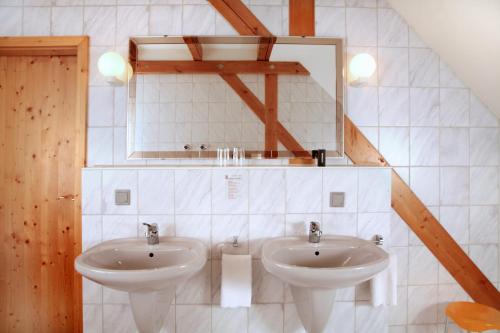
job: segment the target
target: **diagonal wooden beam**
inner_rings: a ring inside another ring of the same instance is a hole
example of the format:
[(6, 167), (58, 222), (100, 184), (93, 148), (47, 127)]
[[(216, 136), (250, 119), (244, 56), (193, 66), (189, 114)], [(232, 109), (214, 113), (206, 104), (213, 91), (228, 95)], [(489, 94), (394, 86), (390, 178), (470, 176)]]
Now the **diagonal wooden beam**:
[(344, 131), (345, 135), (344, 142), (345, 144), (344, 151), (353, 162), (357, 164), (369, 166), (381, 166), (386, 167), (390, 165), (387, 162), (366, 138), (350, 119), (347, 115), (344, 115)]
[(312, 158), (312, 155), (304, 148), (301, 145), (289, 132), (282, 124), (281, 122), (277, 122), (276, 126), (278, 138), (285, 148), (294, 154), (294, 156), (299, 157)]
[[(391, 203), (392, 207), (462, 287), (475, 301), (500, 309), (500, 293), (437, 220), (422, 202), (396, 172), (392, 169), (392, 180)], [(389, 166), (386, 160), (366, 138), (348, 117), (344, 116), (345, 153), (351, 160), (355, 164), (381, 166)], [(297, 35), (314, 35), (314, 0), (290, 0), (289, 4), (290, 10), (290, 34)]]
[(198, 37), (194, 36), (184, 36), (183, 38), (185, 43), (186, 43), (193, 58), (193, 60), (197, 61), (201, 61), (203, 58), (203, 52), (201, 44), (199, 42)]
[[(479, 269), (475, 264), (455, 241), (417, 196), (393, 169), (392, 174), (392, 185), (391, 204), (393, 208), (419, 238), (469, 295), (477, 302), (500, 309), (500, 294), (496, 288)], [(345, 133), (345, 154), (356, 164), (378, 166), (390, 166), (385, 159), (352, 122), (346, 115), (344, 119)]]
[(240, 35), (272, 36), (272, 34), (249, 9), (248, 7), (239, 0), (208, 0), (209, 3), (226, 19)]
[(220, 74), (221, 78), (225, 80), (226, 82), (238, 95), (256, 115), (265, 125), (265, 107), (259, 99), (244, 83), (236, 74)]
[(177, 61), (136, 61), (136, 73), (155, 73), (160, 72), (164, 74), (168, 73), (175, 74), (185, 74), (189, 73), (194, 74), (198, 73), (233, 74), (250, 73), (257, 74), (282, 74), (305, 75), (309, 75), (309, 71), (299, 62), (288, 62), (282, 61), (278, 62), (256, 61)]
[(481, 271), (432, 214), (417, 196), (393, 169), (392, 174), (392, 187), (391, 204), (393, 208), (434, 255), (469, 295), (477, 302), (491, 306), (500, 310), (500, 294), (496, 288)]
[[(266, 110), (265, 106), (258, 98), (240, 79), (236, 74), (221, 74), (221, 76), (228, 84), (240, 97), (264, 124), (266, 124)], [(277, 120), (276, 126), (278, 139), (285, 147), (288, 150), (298, 157), (311, 157), (310, 153), (303, 148), (280, 122)]]
[(277, 122), (278, 122), (278, 78), (276, 74), (266, 74), (265, 77), (265, 143), (265, 156), (273, 158), (277, 157), (278, 147)]
[(267, 37), (271, 38), (263, 38), (260, 43), (257, 60), (261, 61), (268, 61), (276, 38), (273, 35), (257, 17), (250, 11), (248, 7), (239, 0), (207, 0), (211, 5), (227, 20), (240, 35), (254, 35)]

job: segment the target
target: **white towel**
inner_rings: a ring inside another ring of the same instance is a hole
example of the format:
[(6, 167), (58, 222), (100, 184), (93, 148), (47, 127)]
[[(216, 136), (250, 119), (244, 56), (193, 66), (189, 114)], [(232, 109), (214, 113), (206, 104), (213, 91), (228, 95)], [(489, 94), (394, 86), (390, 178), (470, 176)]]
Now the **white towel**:
[(389, 264), (387, 268), (383, 271), (374, 276), (370, 281), (371, 297), (371, 302), (374, 307), (382, 305), (390, 305), (394, 306), (397, 305), (397, 258), (396, 254), (392, 253), (389, 256)]
[(251, 307), (252, 287), (252, 261), (250, 255), (238, 255), (222, 254), (221, 299), (221, 307), (227, 307), (231, 308), (240, 307)]

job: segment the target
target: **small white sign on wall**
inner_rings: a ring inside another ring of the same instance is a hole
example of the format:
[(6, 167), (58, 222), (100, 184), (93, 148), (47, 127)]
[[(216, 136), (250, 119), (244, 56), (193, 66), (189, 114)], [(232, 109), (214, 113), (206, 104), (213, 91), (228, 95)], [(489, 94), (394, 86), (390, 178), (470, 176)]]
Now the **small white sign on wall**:
[(236, 174), (234, 175), (225, 175), (225, 179), (226, 185), (225, 187), (226, 191), (226, 198), (229, 200), (236, 200), (241, 198), (242, 179), (242, 175)]

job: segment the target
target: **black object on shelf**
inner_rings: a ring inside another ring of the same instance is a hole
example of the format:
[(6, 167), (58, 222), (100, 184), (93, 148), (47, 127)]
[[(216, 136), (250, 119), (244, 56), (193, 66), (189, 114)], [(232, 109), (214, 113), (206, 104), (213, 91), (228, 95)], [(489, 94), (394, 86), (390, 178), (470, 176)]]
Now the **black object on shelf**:
[(317, 166), (324, 167), (326, 164), (326, 150), (324, 149), (318, 149), (317, 154), (318, 154), (317, 159)]

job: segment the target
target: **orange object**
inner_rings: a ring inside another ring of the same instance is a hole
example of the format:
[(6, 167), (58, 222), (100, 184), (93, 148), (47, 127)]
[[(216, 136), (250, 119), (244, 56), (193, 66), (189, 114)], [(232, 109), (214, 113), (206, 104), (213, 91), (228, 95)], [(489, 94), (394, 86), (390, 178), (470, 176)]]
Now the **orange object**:
[(500, 311), (488, 306), (482, 304), (470, 302), (452, 302), (446, 308), (445, 313), (453, 322), (461, 328), (469, 331), (478, 332), (495, 329), (500, 329)]

